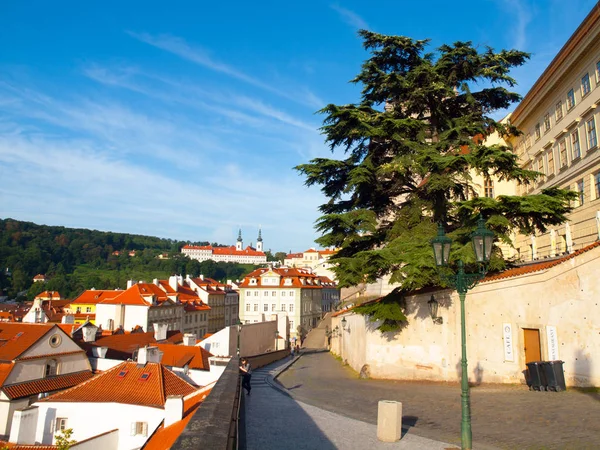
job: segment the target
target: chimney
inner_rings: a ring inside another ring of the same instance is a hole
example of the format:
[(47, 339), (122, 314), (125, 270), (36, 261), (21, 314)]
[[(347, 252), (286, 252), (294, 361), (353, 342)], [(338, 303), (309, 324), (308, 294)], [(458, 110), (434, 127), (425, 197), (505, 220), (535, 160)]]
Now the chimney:
[(96, 338), (96, 334), (98, 329), (98, 327), (91, 325), (89, 325), (82, 328), (83, 340), (85, 342), (94, 342)]
[(179, 395), (173, 396), (168, 396), (165, 403), (165, 411), (164, 426), (165, 428), (183, 419), (183, 396)]
[(203, 280), (204, 280), (204, 275), (202, 274), (200, 274), (200, 279)]
[(138, 364), (155, 363), (160, 363), (162, 356), (162, 352), (159, 351), (158, 347), (152, 347), (146, 346), (138, 349), (137, 360)]
[(98, 347), (94, 346), (93, 348), (92, 346), (92, 356), (94, 357), (103, 359), (106, 358), (108, 347)]
[(39, 410), (38, 406), (30, 406), (19, 410), (15, 410), (12, 420), (12, 424), (10, 432), (9, 442), (22, 445), (35, 445), (35, 439)]
[(196, 334), (189, 333), (185, 333), (183, 337), (183, 345), (186, 346), (195, 346), (196, 344), (197, 338)]
[(127, 289), (131, 288), (134, 284), (135, 284), (133, 280), (128, 280), (127, 283)]
[(168, 281), (171, 288), (176, 292), (178, 291), (178, 280), (177, 276), (173, 275), (175, 276), (170, 276)]
[(156, 278), (153, 279), (153, 284), (157, 286), (159, 286), (159, 280)]
[(74, 315), (72, 314), (66, 314), (62, 317), (61, 322), (61, 323), (66, 324), (74, 324)]
[(229, 286), (233, 285), (232, 284), (232, 280), (230, 279), (228, 279), (226, 284)]
[(153, 323), (154, 333), (154, 337), (157, 342), (161, 341), (166, 340), (167, 336), (168, 324), (165, 324)]

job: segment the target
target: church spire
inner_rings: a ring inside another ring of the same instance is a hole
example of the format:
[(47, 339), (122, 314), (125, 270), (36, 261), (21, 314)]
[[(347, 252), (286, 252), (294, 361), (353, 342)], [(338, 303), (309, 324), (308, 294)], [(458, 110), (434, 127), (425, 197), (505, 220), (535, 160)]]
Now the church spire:
[(241, 233), (241, 229), (240, 227), (238, 234), (238, 236), (236, 244), (236, 251), (241, 251), (243, 247), (243, 243)]
[(237, 241), (240, 242), (242, 241), (241, 229), (240, 227), (238, 234), (238, 236)]
[(263, 250), (263, 240), (261, 234), (261, 228), (259, 225), (259, 231), (258, 235), (257, 244), (256, 250), (260, 252), (264, 251)]
[(261, 230), (260, 226), (259, 228), (258, 237), (257, 242), (262, 242)]

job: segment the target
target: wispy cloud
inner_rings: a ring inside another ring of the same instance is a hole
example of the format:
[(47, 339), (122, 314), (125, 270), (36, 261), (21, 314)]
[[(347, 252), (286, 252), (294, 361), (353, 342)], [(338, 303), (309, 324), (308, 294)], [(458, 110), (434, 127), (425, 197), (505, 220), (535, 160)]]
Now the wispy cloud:
[(359, 15), (353, 11), (336, 4), (329, 5), (333, 10), (337, 12), (341, 19), (347, 24), (356, 29), (369, 29), (369, 26), (365, 20)]
[(513, 39), (512, 46), (516, 49), (525, 50), (528, 43), (527, 28), (532, 19), (532, 11), (531, 9), (524, 0), (503, 0), (503, 4), (511, 14), (513, 21), (512, 31)]
[(190, 46), (184, 39), (174, 36), (165, 34), (154, 36), (147, 33), (139, 33), (128, 31), (127, 33), (134, 38), (147, 44), (179, 56), (179, 57), (209, 69), (229, 76), (238, 80), (276, 95), (313, 108), (322, 106), (323, 102), (317, 101), (318, 97), (312, 93), (309, 95), (295, 95), (295, 89), (284, 89), (275, 87), (256, 78), (231, 65), (222, 62), (210, 56), (206, 50), (199, 48)]

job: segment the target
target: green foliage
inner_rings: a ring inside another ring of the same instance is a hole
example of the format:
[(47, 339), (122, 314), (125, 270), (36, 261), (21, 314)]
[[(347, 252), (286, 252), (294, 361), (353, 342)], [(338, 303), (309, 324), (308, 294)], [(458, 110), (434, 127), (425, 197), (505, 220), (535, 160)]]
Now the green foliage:
[(55, 436), (55, 445), (57, 446), (57, 450), (69, 450), (78, 441), (70, 439), (74, 431), (70, 428), (59, 431)]
[[(451, 260), (463, 259), (467, 265), (475, 265), (474, 254), (468, 239), (481, 212), (500, 241), (509, 242), (509, 234), (515, 230), (525, 233), (545, 230), (547, 226), (564, 222), (573, 193), (558, 189), (549, 189), (536, 196), (502, 196), (495, 199), (477, 197), (473, 187), (471, 174), (528, 184), (535, 181), (539, 173), (522, 169), (510, 145), (486, 144), (485, 138), (496, 132), (503, 137), (520, 135), (519, 131), (509, 123), (496, 121), (491, 114), (520, 100), (520, 96), (504, 87), (513, 87), (516, 82), (509, 74), (511, 69), (525, 63), (530, 55), (516, 50), (494, 51), (490, 48), (476, 48), (469, 42), (456, 42), (427, 53), (428, 41), (399, 36), (387, 36), (362, 30), (359, 33), (370, 56), (353, 82), (362, 84), (362, 95), (359, 104), (327, 105), (319, 112), (325, 115), (322, 131), (332, 151), (340, 148), (344, 153), (343, 159), (318, 158), (295, 168), (305, 176), (307, 186), (318, 185), (329, 200), (319, 208), (322, 214), (315, 227), (323, 234), (316, 242), (324, 246), (341, 248), (331, 259), (341, 287), (353, 286), (391, 274), (391, 282), (401, 283), (401, 290), (381, 302), (358, 308), (365, 314), (382, 321), (381, 331), (396, 329), (405, 318), (398, 300), (405, 292), (441, 283), (434, 264), (430, 241), (436, 234), (436, 223), (442, 222), (453, 241)], [(496, 249), (490, 267), (497, 271), (505, 266), (501, 253)]]
[[(153, 237), (91, 230), (44, 226), (8, 219), (0, 220), (0, 295), (4, 294), (14, 298), (19, 292), (26, 291), (29, 300), (44, 290), (58, 291), (67, 298), (74, 298), (87, 288), (106, 289), (125, 288), (129, 279), (150, 281), (155, 278), (164, 279), (173, 274), (203, 275), (221, 281), (240, 279), (257, 267), (250, 265), (209, 261), (199, 262), (188, 258), (180, 253), (180, 248), (187, 243)], [(33, 283), (31, 278), (39, 273), (46, 274), (49, 281)], [(161, 253), (169, 253), (169, 260), (156, 257)], [(136, 256), (131, 258), (128, 254), (128, 250), (136, 250)], [(121, 251), (121, 255), (112, 255), (115, 250)], [(10, 268), (10, 275), (6, 275), (5, 268)], [(208, 244), (208, 241), (194, 244)]]
[(394, 331), (398, 330), (407, 319), (403, 311), (404, 300), (400, 291), (394, 291), (393, 293), (383, 298), (377, 302), (368, 302), (355, 308), (354, 311), (360, 314), (368, 316), (370, 322), (381, 322), (377, 329), (383, 332)]

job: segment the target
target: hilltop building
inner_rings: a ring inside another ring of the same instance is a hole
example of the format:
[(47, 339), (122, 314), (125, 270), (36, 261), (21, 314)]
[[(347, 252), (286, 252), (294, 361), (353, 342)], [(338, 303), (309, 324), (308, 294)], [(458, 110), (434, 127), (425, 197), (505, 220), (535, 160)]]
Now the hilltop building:
[(235, 246), (221, 247), (214, 247), (210, 245), (204, 246), (200, 246), (186, 245), (181, 249), (181, 253), (187, 256), (191, 259), (195, 259), (201, 262), (208, 260), (212, 260), (218, 262), (232, 262), (242, 264), (249, 264), (258, 265), (267, 263), (267, 257), (263, 250), (263, 241), (260, 228), (258, 235), (256, 248), (250, 246), (244, 247), (240, 228), (238, 235), (237, 241)]
[(324, 276), (332, 280), (336, 280), (336, 275), (331, 269), (332, 265), (329, 261), (330, 257), (337, 252), (337, 249), (330, 249), (318, 250), (314, 248), (311, 248), (303, 252), (293, 253), (288, 254), (283, 262), (285, 266), (297, 268), (309, 268), (316, 274), (320, 276)]

